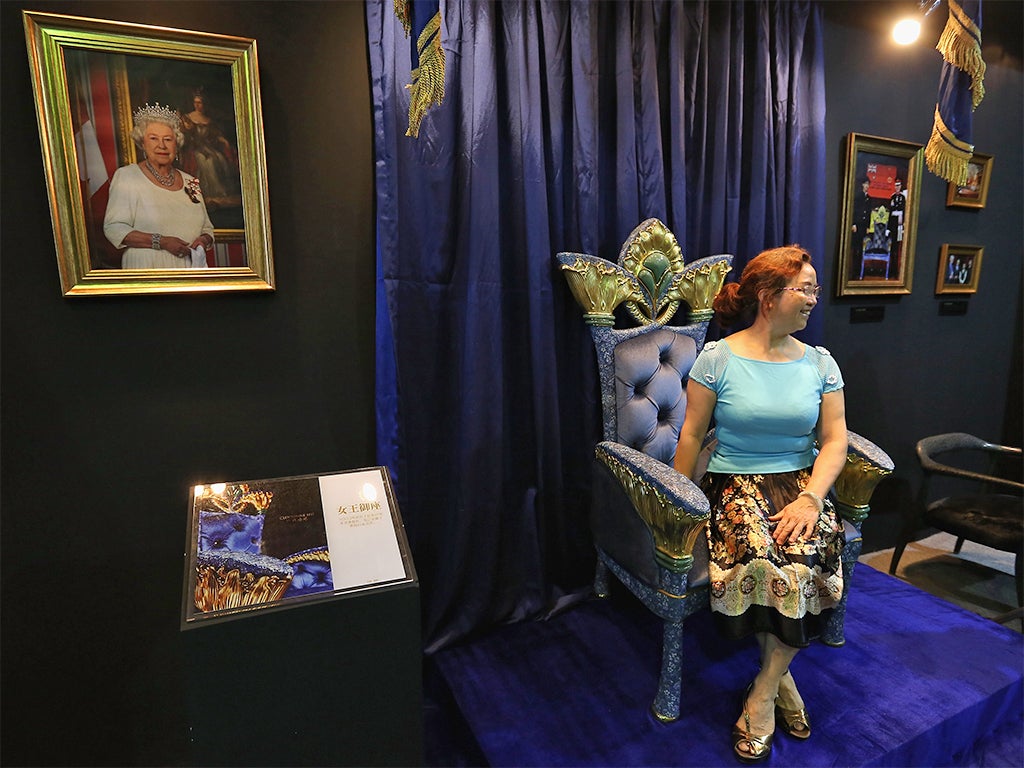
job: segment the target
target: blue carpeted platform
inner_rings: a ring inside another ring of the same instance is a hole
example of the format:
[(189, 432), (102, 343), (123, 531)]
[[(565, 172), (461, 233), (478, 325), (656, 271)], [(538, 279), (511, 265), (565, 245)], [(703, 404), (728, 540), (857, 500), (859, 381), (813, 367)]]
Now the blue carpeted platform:
[[(433, 659), (487, 762), (494, 766), (713, 766), (734, 764), (728, 732), (739, 711), (741, 692), (757, 671), (754, 641), (726, 642), (717, 635), (706, 610), (686, 621), (683, 716), (673, 724), (660, 724), (648, 712), (656, 688), (661, 639), (660, 623), (619, 587), (611, 601), (588, 601), (548, 621), (509, 625), (478, 641), (436, 653)], [(792, 667), (811, 716), (813, 735), (807, 742), (778, 735), (768, 766), (1021, 766), (1024, 762), (1022, 713), (1024, 705), (1024, 637), (864, 565), (857, 566), (846, 624), (847, 645), (838, 649), (816, 644), (800, 654)]]

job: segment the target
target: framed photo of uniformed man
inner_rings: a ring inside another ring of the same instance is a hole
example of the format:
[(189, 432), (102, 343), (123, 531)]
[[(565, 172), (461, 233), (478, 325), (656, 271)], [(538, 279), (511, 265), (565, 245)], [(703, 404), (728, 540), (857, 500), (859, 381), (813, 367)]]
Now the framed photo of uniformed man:
[(907, 294), (911, 293), (923, 155), (923, 146), (919, 144), (852, 133), (847, 136), (841, 218), (838, 247), (837, 296), (864, 295)]

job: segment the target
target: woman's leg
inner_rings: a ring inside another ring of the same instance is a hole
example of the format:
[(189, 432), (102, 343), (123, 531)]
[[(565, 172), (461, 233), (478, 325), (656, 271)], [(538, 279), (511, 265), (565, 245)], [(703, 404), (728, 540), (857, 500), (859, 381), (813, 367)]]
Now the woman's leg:
[[(779, 680), (778, 693), (778, 702), (781, 707), (788, 710), (798, 710), (804, 708), (804, 702), (798, 690), (791, 671), (788, 667)], [(762, 667), (766, 664), (765, 655), (775, 649), (765, 648), (769, 638), (776, 643), (782, 643), (775, 636), (769, 633), (758, 633), (756, 637), (760, 646)], [(791, 648), (794, 658), (798, 649)]]
[[(749, 730), (752, 734), (764, 736), (773, 733), (775, 720), (774, 714), (775, 700), (780, 694), (780, 686), (783, 676), (788, 676), (788, 684), (782, 687), (795, 693), (796, 689), (791, 676), (786, 675), (790, 664), (799, 649), (784, 644), (771, 633), (759, 633), (756, 635), (761, 651), (761, 668), (754, 682), (745, 706), (746, 714), (749, 718)], [(736, 724), (739, 729), (747, 730), (746, 717), (741, 713)], [(738, 749), (743, 749), (745, 745), (741, 744)]]

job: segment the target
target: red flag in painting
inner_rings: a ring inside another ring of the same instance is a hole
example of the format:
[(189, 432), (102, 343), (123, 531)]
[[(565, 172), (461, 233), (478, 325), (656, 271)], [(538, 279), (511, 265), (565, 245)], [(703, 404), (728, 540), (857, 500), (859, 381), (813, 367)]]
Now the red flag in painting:
[(867, 193), (869, 197), (882, 198), (888, 201), (895, 192), (895, 183), (897, 176), (897, 166), (868, 163), (866, 173), (869, 183)]

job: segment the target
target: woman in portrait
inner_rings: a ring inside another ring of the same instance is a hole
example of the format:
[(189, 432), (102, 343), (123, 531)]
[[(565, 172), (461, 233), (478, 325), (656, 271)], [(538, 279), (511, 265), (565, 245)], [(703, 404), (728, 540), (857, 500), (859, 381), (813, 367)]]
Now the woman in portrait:
[(811, 736), (810, 718), (789, 666), (799, 650), (820, 634), (844, 590), (841, 557), (845, 536), (828, 493), (846, 462), (847, 446), (843, 381), (838, 365), (825, 348), (808, 346), (791, 335), (805, 328), (821, 291), (807, 251), (796, 245), (766, 250), (747, 264), (738, 283), (727, 284), (713, 302), (717, 318), (726, 328), (735, 328), (741, 320), (750, 324), (718, 342), (709, 342), (693, 364), (687, 387), (687, 407), (675, 458), (675, 469), (693, 480), (705, 433), (714, 417), (717, 441), (700, 484), (712, 507), (708, 526), (710, 602), (718, 628), (731, 639), (754, 635), (759, 644), (759, 670), (746, 692), (732, 733), (733, 749), (741, 760), (753, 762), (769, 757), (776, 726), (795, 739)]
[(187, 171), (203, 179), (204, 191), (208, 205), (213, 209), (241, 205), (241, 194), (237, 154), (219, 126), (208, 113), (204, 90), (200, 88), (193, 92), (192, 102), (193, 110), (184, 115), (182, 128), (186, 141), (182, 155), (182, 167)]
[(104, 223), (104, 234), (116, 249), (124, 249), (122, 269), (181, 269), (207, 266), (205, 253), (214, 245), (213, 228), (197, 178), (176, 168), (174, 164), (184, 140), (178, 113), (166, 107), (148, 104), (135, 111), (131, 136), (142, 157), (138, 163), (119, 168), (112, 179)]

